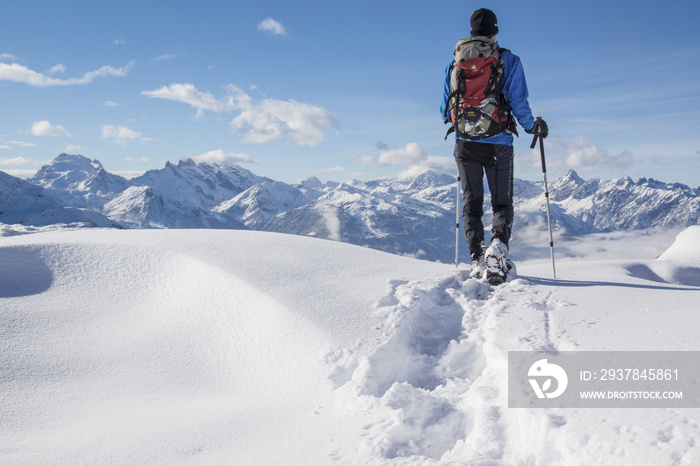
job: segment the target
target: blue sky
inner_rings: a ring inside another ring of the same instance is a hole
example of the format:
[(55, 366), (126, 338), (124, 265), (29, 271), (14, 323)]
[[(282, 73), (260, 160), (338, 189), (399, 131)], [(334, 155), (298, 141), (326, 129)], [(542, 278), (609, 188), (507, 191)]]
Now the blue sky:
[[(521, 57), (529, 84), (531, 108), (549, 123), (551, 135), (546, 142), (549, 178), (575, 168), (583, 178), (645, 177), (700, 186), (700, 16), (697, 2), (623, 1), (608, 2), (494, 1), (443, 3), (419, 1), (171, 1), (61, 1), (5, 0), (0, 15), (0, 170), (26, 177), (61, 152), (77, 153), (100, 160), (107, 170), (129, 175), (190, 157), (200, 160), (231, 159), (260, 175), (292, 183), (311, 176), (341, 181), (392, 176), (429, 167), (453, 173), (452, 141), (443, 141), (445, 128), (439, 116), (443, 74), (457, 40), (468, 35), (470, 14), (478, 7), (492, 8), (499, 18), (499, 43)], [(516, 178), (541, 180), (538, 156), (529, 149), (530, 138), (523, 134), (516, 142)]]

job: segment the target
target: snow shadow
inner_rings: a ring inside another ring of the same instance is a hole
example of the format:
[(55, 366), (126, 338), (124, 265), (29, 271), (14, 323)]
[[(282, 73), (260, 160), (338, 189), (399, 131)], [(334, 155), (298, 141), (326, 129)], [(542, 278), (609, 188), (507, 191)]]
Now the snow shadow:
[[(536, 285), (567, 287), (616, 287), (655, 290), (680, 291), (696, 291), (691, 288), (668, 285), (637, 284), (607, 281), (572, 280), (562, 279), (554, 279), (519, 275), (518, 278)], [(689, 285), (693, 287), (698, 285)]]
[(20, 247), (0, 248), (0, 298), (24, 297), (41, 293), (51, 288), (54, 278), (53, 273), (46, 263), (35, 249)]

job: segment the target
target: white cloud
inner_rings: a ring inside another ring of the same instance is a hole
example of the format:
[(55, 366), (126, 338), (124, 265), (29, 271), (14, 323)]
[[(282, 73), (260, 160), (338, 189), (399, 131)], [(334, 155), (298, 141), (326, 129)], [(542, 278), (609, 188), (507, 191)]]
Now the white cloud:
[(116, 170), (111, 173), (113, 173), (123, 177), (127, 179), (131, 179), (142, 175), (147, 171), (143, 170)]
[(298, 145), (315, 145), (322, 141), (327, 130), (339, 131), (337, 121), (326, 109), (308, 104), (297, 102), (293, 100), (285, 101), (266, 99), (259, 103), (253, 103), (249, 96), (241, 91), (242, 96), (236, 97), (236, 104), (241, 113), (229, 123), (233, 130), (245, 135), (244, 142), (265, 143), (285, 138), (289, 138)]
[(316, 174), (324, 174), (339, 173), (343, 173), (346, 171), (345, 167), (341, 166), (336, 166), (334, 167), (330, 167), (313, 170), (309, 173)]
[(379, 154), (376, 158), (367, 154), (356, 159), (363, 166), (375, 166), (384, 167), (391, 166), (406, 167), (397, 175), (400, 177), (417, 176), (430, 170), (438, 173), (451, 174), (456, 174), (456, 166), (453, 157), (439, 156), (431, 156), (427, 154), (419, 143), (414, 142), (406, 144), (404, 148), (393, 148), (380, 141), (376, 145), (376, 149)]
[(191, 157), (192, 160), (198, 163), (202, 162), (205, 163), (221, 163), (228, 162), (237, 164), (242, 163), (256, 164), (259, 163), (246, 154), (242, 153), (226, 153), (221, 149), (217, 149), (198, 155), (200, 156)]
[(62, 64), (58, 64), (54, 66), (49, 70), (49, 74), (54, 74), (58, 73), (62, 74), (65, 73), (66, 69), (66, 67)]
[(122, 45), (126, 43), (127, 42), (123, 39), (115, 39), (113, 42), (114, 45)]
[(150, 97), (176, 101), (186, 103), (197, 109), (196, 118), (202, 118), (204, 110), (210, 110), (219, 113), (231, 107), (225, 102), (215, 99), (211, 94), (198, 91), (193, 84), (187, 83), (176, 83), (169, 86), (162, 86), (161, 88), (151, 91), (143, 91), (142, 94)]
[(112, 101), (105, 101), (104, 104), (104, 106), (109, 107), (115, 107), (121, 105), (117, 103)]
[(68, 144), (70, 145), (67, 145), (63, 152), (70, 154), (72, 154), (79, 153), (82, 149), (82, 147), (78, 145)]
[(125, 161), (130, 162), (141, 162), (145, 163), (150, 161), (149, 157), (148, 157), (145, 156), (140, 158), (128, 157), (125, 158)]
[(413, 176), (417, 176), (429, 170), (434, 172), (446, 174), (457, 175), (457, 167), (455, 163), (454, 157), (438, 156), (429, 156), (418, 164), (410, 166), (398, 174), (398, 178)]
[(326, 206), (320, 210), (324, 219), (328, 233), (328, 239), (336, 241), (341, 241), (341, 223), (338, 214), (338, 207), (332, 206)]
[[(625, 170), (633, 163), (634, 157), (630, 152), (624, 151), (616, 155), (611, 154), (591, 142), (582, 136), (578, 136), (570, 140), (561, 140), (550, 138), (545, 139), (546, 157), (547, 167), (572, 169), (582, 172), (593, 172), (603, 170), (620, 172)], [(540, 150), (537, 146), (529, 155), (523, 158), (523, 162), (535, 167), (541, 167)]]
[(23, 147), (34, 147), (35, 145), (34, 143), (21, 141), (7, 141), (11, 144)]
[(4, 80), (23, 83), (36, 87), (65, 86), (88, 84), (96, 78), (111, 76), (122, 77), (126, 76), (128, 72), (135, 62), (131, 61), (122, 68), (117, 68), (107, 65), (103, 66), (97, 70), (86, 73), (82, 76), (77, 78), (61, 79), (53, 78), (32, 70), (25, 66), (14, 63), (10, 64), (0, 63), (0, 80)]
[(59, 125), (51, 125), (49, 121), (44, 120), (40, 121), (32, 123), (31, 133), (35, 136), (44, 136), (67, 137), (72, 137), (72, 135), (65, 130), (65, 128)]
[(7, 169), (3, 171), (12, 176), (22, 179), (27, 179), (33, 177), (36, 173), (36, 169)]
[(279, 35), (283, 36), (286, 35), (286, 30), (284, 26), (279, 22), (270, 17), (268, 17), (258, 24), (258, 30), (274, 35)]
[(0, 56), (0, 61), (20, 61), (20, 59), (11, 54), (7, 53), (1, 53)]
[(380, 155), (376, 159), (371, 156), (363, 156), (358, 159), (363, 166), (368, 165), (391, 166), (406, 166), (415, 165), (429, 158), (420, 144), (413, 142), (408, 144), (403, 148), (394, 149), (390, 148), (385, 144), (380, 142), (376, 145)]
[(126, 147), (128, 142), (140, 141), (145, 142), (151, 141), (150, 139), (142, 136), (140, 133), (123, 126), (105, 125), (102, 128), (102, 139), (109, 140), (122, 147)]
[(17, 166), (22, 165), (33, 164), (33, 161), (24, 157), (15, 157), (13, 158), (4, 158), (0, 159), (0, 166)]
[(151, 60), (151, 62), (157, 62), (166, 60), (170, 59), (175, 58), (179, 55), (177, 54), (163, 54), (165, 55), (161, 55)]
[(232, 84), (227, 87), (228, 94), (225, 99), (217, 99), (209, 93), (198, 91), (193, 84), (179, 83), (161, 87), (153, 91), (145, 91), (141, 93), (150, 97), (184, 102), (197, 109), (196, 118), (201, 118), (206, 109), (217, 113), (238, 111), (239, 113), (230, 123), (232, 129), (244, 135), (244, 142), (264, 143), (287, 138), (299, 145), (314, 145), (322, 141), (327, 130), (340, 131), (337, 122), (327, 109), (291, 100), (285, 101), (268, 99), (256, 103), (247, 93)]

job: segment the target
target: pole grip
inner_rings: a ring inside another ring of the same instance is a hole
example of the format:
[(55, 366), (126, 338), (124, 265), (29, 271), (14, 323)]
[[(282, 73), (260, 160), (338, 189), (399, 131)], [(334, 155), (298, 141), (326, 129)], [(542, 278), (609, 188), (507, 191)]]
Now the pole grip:
[(536, 124), (538, 120), (542, 120), (542, 118), (543, 117), (540, 116), (536, 117), (535, 127), (533, 127), (534, 135), (533, 140), (530, 146), (531, 149), (534, 149), (536, 145), (538, 139), (539, 133), (539, 131), (535, 131), (537, 124)]
[(541, 161), (542, 169), (543, 173), (546, 173), (546, 168), (545, 155), (542, 136), (539, 136), (540, 148)]
[(534, 149), (537, 143), (538, 137), (538, 136), (536, 133), (533, 138), (533, 140), (530, 146), (531, 149)]

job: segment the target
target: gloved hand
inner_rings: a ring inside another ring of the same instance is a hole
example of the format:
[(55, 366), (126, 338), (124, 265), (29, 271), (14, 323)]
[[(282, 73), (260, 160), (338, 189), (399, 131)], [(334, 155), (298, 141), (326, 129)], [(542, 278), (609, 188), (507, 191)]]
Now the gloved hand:
[(541, 117), (537, 117), (534, 124), (533, 128), (530, 130), (526, 130), (526, 133), (541, 136), (544, 140), (548, 135), (548, 125)]

